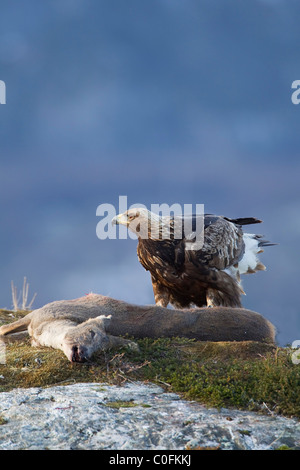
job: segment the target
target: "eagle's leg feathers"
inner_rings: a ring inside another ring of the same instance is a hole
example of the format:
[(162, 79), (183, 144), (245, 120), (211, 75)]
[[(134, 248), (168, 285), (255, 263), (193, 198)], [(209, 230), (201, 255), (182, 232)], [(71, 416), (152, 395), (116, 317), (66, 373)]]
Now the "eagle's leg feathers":
[(155, 303), (157, 306), (164, 307), (164, 308), (167, 307), (169, 302), (168, 299), (163, 298), (160, 296), (155, 295)]
[(223, 271), (210, 271), (209, 275), (210, 279), (210, 284), (206, 291), (206, 301), (207, 305), (213, 307), (222, 306), (238, 308), (242, 307), (241, 299), (241, 295), (245, 294), (238, 280)]
[(213, 307), (224, 306), (228, 307), (241, 308), (242, 306), (240, 299), (240, 297), (237, 293), (233, 292), (232, 291), (232, 295), (229, 295), (224, 292), (222, 292), (218, 290), (209, 288), (206, 293), (207, 305), (209, 307)]
[(161, 284), (152, 276), (152, 283), (154, 295), (155, 303), (158, 306), (163, 307), (167, 307), (169, 303), (170, 299), (170, 295), (167, 289)]

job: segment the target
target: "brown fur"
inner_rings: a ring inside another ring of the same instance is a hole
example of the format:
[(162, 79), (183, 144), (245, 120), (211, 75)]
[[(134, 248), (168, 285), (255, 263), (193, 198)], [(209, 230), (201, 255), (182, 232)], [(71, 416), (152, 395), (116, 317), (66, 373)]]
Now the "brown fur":
[(61, 349), (71, 362), (82, 362), (90, 357), (96, 350), (105, 349), (123, 344), (134, 344), (119, 337), (127, 334), (136, 338), (151, 337), (151, 338), (180, 336), (203, 341), (264, 341), (275, 342), (275, 328), (271, 323), (258, 313), (242, 308), (219, 307), (207, 308), (199, 308), (183, 310), (169, 309), (153, 305), (147, 306), (139, 306), (96, 294), (90, 294), (77, 299), (57, 301), (50, 303), (39, 309), (33, 311), (23, 318), (13, 323), (0, 327), (0, 335), (7, 335), (27, 330), (32, 339), (32, 345), (48, 346)]

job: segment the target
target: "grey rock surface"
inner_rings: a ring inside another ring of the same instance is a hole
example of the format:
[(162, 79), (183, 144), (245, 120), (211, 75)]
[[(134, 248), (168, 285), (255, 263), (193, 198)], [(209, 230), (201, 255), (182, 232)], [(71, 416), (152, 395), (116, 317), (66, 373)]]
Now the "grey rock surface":
[(272, 450), (284, 445), (300, 450), (300, 425), (299, 420), (235, 410), (207, 408), (198, 403), (182, 400), (177, 394), (164, 392), (162, 388), (153, 384), (132, 383), (121, 386), (112, 386), (99, 383), (80, 383), (71, 385), (41, 388), (18, 389), (0, 394), (0, 450), (39, 449), (65, 450), (74, 449), (161, 450), (184, 450), (188, 448), (207, 447), (218, 447), (223, 450)]

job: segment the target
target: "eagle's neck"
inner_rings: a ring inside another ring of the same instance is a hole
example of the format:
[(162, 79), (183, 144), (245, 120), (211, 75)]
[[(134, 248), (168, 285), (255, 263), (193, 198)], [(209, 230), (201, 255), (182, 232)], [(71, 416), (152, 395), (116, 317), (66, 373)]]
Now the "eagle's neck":
[(173, 222), (171, 218), (166, 216), (160, 216), (156, 214), (149, 211), (147, 215), (148, 215), (147, 220), (147, 236), (145, 237), (141, 236), (141, 238), (147, 238), (153, 240), (168, 240), (172, 238), (174, 233), (173, 226)]

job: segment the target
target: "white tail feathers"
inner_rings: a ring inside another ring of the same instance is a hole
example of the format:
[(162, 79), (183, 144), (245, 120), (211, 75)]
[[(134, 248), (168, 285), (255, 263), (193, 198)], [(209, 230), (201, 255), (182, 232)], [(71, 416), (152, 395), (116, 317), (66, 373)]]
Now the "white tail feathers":
[(244, 254), (242, 258), (238, 264), (238, 270), (240, 274), (253, 273), (260, 270), (265, 270), (266, 268), (260, 261), (258, 257), (258, 253), (262, 251), (261, 247), (262, 241), (257, 235), (245, 233), (243, 236), (243, 238), (245, 245), (245, 249)]

